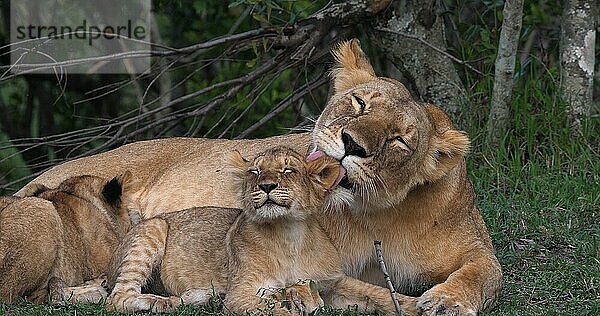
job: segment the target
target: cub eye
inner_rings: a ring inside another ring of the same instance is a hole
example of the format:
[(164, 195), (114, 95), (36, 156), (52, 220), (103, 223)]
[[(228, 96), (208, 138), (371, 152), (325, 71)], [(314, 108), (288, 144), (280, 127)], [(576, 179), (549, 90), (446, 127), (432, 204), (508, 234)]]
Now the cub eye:
[(356, 95), (352, 95), (352, 96), (359, 105), (360, 107), (360, 111), (361, 113), (364, 112), (365, 108), (366, 108), (366, 104), (364, 100), (363, 100), (357, 96)]
[(247, 171), (250, 172), (256, 175), (260, 174), (259, 173), (259, 170), (255, 169), (251, 169)]
[(294, 170), (290, 168), (284, 168), (283, 171), (284, 174), (289, 174), (293, 172), (294, 172)]
[(405, 147), (405, 148), (410, 150), (410, 148), (404, 138), (400, 136), (398, 136), (394, 138), (394, 141), (397, 141), (400, 145), (401, 147)]

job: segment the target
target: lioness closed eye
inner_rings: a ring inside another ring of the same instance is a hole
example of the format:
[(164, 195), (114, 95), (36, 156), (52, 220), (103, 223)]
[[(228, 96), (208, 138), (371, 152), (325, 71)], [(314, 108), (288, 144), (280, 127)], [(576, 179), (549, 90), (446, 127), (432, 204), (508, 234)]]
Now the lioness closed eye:
[[(113, 259), (108, 285), (114, 288), (107, 302), (108, 309), (126, 312), (146, 310), (170, 311), (182, 303), (193, 304), (204, 304), (213, 292), (225, 293), (225, 310), (238, 313), (267, 307), (270, 299), (301, 301), (301, 303), (287, 305), (288, 309), (274, 303), (275, 313), (285, 314), (302, 310), (310, 312), (322, 305), (322, 299), (305, 284), (298, 284), (298, 280), (313, 279), (319, 288), (325, 291), (343, 290), (345, 294), (356, 300), (364, 300), (387, 312), (394, 312), (394, 307), (388, 293), (380, 288), (348, 277), (343, 274), (340, 259), (335, 248), (312, 214), (318, 211), (328, 190), (337, 185), (341, 179), (339, 162), (329, 157), (321, 157), (307, 163), (297, 152), (285, 147), (276, 147), (260, 154), (250, 162), (236, 152), (232, 153), (231, 161), (236, 189), (241, 195), (243, 210), (209, 207), (188, 209), (144, 221), (129, 234)], [(164, 297), (153, 294), (141, 294), (141, 288), (148, 283), (154, 270), (157, 274), (158, 284), (149, 284), (150, 291), (157, 291), (160, 285), (162, 292), (172, 296)], [(404, 299), (405, 307), (410, 313), (415, 301)], [(287, 295), (271, 295), (279, 288), (287, 288)], [(228, 223), (228, 227), (209, 225), (212, 223)]]

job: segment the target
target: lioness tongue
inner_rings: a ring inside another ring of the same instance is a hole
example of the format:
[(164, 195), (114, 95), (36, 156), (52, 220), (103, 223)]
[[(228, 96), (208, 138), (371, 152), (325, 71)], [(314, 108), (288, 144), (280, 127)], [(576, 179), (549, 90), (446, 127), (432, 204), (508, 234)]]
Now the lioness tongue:
[(335, 189), (346, 175), (346, 170), (341, 164), (338, 176), (335, 181), (329, 189), (331, 191)]
[(322, 150), (317, 150), (315, 146), (315, 149), (307, 156), (306, 161), (308, 162), (313, 161), (320, 157), (325, 156), (325, 152), (321, 151)]
[[(331, 191), (335, 189), (346, 175), (346, 170), (341, 164), (338, 176), (335, 181), (329, 189)], [(318, 150), (315, 146), (315, 149), (307, 156), (306, 161), (310, 162), (315, 160), (321, 157), (326, 155), (324, 151)]]

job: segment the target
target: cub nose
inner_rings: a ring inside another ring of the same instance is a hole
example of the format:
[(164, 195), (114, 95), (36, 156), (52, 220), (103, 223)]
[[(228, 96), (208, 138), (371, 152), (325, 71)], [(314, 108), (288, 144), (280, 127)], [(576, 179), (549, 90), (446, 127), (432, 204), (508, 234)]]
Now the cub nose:
[(342, 140), (344, 145), (345, 153), (346, 156), (351, 155), (357, 156), (363, 158), (367, 157), (367, 154), (365, 149), (357, 143), (354, 140), (348, 133), (344, 132), (342, 134)]
[(276, 183), (263, 183), (265, 184), (260, 184), (258, 185), (260, 189), (266, 193), (269, 193), (279, 185)]

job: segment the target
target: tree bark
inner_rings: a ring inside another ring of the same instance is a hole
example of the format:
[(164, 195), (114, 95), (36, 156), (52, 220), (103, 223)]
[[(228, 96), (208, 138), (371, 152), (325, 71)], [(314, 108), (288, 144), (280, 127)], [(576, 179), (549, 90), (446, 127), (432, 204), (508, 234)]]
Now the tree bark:
[(595, 58), (594, 54), (595, 44), (595, 21), (597, 17), (597, 0), (566, 0), (564, 5), (561, 28), (560, 51), (561, 78), (560, 85), (561, 98), (568, 104), (568, 117), (571, 133), (575, 138), (582, 133), (582, 121), (589, 116), (593, 98), (593, 83)]
[(497, 146), (502, 135), (506, 130), (510, 117), (510, 105), (512, 98), (513, 86), (514, 80), (513, 80), (516, 56), (522, 23), (523, 4), (524, 0), (507, 0), (504, 5), (503, 14), (503, 18), (496, 61), (495, 62), (495, 71), (492, 102), (487, 125), (487, 143), (493, 146)]
[(435, 0), (400, 0), (392, 2), (388, 9), (377, 16), (369, 34), (371, 41), (381, 49), (401, 72), (408, 82), (408, 88), (415, 94), (415, 98), (421, 101), (433, 103), (443, 108), (457, 123), (460, 113), (460, 105), (464, 100), (464, 89), (451, 59), (414, 38), (419, 38), (443, 51), (447, 50), (443, 19), (437, 15), (437, 6)]

